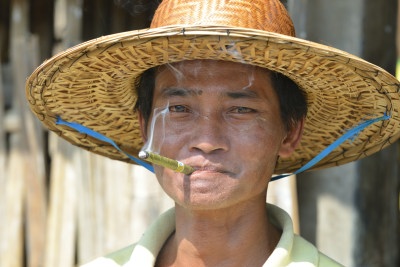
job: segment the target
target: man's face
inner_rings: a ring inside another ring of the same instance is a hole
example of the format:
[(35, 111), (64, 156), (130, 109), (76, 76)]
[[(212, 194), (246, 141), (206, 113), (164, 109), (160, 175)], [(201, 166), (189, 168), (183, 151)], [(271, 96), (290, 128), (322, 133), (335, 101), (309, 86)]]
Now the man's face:
[(187, 61), (161, 67), (156, 75), (153, 103), (153, 110), (144, 136), (147, 141), (146, 148), (194, 167), (196, 171), (189, 176), (156, 166), (155, 171), (159, 182), (168, 195), (180, 205), (198, 209), (208, 209), (228, 207), (242, 201), (251, 200), (257, 197), (265, 197), (268, 182), (273, 172), (278, 155), (285, 156), (289, 155), (293, 149), (281, 119), (278, 99), (272, 87), (268, 70), (237, 63), (205, 60), (201, 61)]

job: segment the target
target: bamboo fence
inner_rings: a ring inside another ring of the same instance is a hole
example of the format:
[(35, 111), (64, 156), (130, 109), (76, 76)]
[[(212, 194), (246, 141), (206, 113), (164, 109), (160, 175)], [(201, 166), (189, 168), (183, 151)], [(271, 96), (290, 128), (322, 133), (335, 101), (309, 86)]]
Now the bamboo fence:
[[(173, 205), (158, 186), (152, 174), (140, 167), (110, 160), (87, 152), (72, 146), (61, 139), (43, 129), (38, 120), (30, 113), (25, 99), (24, 86), (26, 78), (46, 57), (89, 38), (130, 28), (142, 28), (147, 25), (152, 9), (146, 1), (42, 0), (1, 0), (0, 5), (0, 56), (1, 60), (0, 69), (0, 267), (42, 266), (47, 267), (71, 267), (125, 246), (136, 241), (149, 223), (162, 212)], [(292, 179), (275, 186), (270, 195), (272, 202), (279, 203), (297, 218), (297, 209), (296, 198), (285, 197), (295, 192), (294, 180)], [(127, 2), (131, 4), (129, 13), (115, 7), (115, 3), (124, 6)], [(285, 196), (279, 200), (278, 194)]]
[[(25, 98), (24, 85), (26, 78), (41, 61), (40, 38), (47, 40), (53, 33), (48, 32), (43, 35), (30, 33), (33, 5), (46, 4), (46, 1), (36, 2), (24, 0), (8, 1), (8, 6), (2, 1), (2, 8), (9, 8), (8, 49), (9, 55), (2, 57), (0, 84), (0, 179), (0, 266), (14, 267), (25, 266), (73, 266), (127, 245), (135, 241), (148, 223), (172, 204), (155, 184), (154, 177), (141, 168), (113, 161), (81, 151), (44, 130), (28, 109)], [(55, 53), (81, 41), (82, 1), (60, 1), (54, 2), (54, 19), (54, 35), (57, 40), (50, 49)], [(6, 36), (2, 27), (2, 39)]]

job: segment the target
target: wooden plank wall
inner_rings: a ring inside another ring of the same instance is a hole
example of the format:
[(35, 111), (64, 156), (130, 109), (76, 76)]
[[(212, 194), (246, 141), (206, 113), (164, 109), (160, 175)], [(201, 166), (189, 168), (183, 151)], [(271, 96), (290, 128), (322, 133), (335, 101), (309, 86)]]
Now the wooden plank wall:
[(40, 62), (57, 52), (85, 40), (118, 31), (144, 27), (148, 24), (152, 11), (150, 1), (130, 1), (58, 0), (54, 1), (40, 0), (7, 0), (0, 2), (0, 165), (0, 266), (14, 267), (31, 266), (73, 266), (127, 245), (137, 240), (145, 227), (161, 212), (172, 206), (171, 202), (159, 188), (153, 175), (139, 167), (117, 162), (77, 149), (54, 135), (47, 133), (33, 116), (26, 105), (24, 86), (26, 78)]

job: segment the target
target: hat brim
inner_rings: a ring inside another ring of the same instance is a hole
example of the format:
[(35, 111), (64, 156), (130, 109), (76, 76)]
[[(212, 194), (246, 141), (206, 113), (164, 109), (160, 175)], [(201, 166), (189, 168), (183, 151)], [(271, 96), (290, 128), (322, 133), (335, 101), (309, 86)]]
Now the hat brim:
[(351, 128), (366, 120), (388, 114), (392, 117), (388, 120), (373, 124), (358, 134), (353, 140), (345, 142), (312, 168), (316, 169), (339, 165), (368, 156), (393, 143), (400, 136), (399, 115), (399, 81), (384, 70), (359, 58), (342, 51), (323, 45), (292, 37), (268, 32), (244, 28), (203, 26), (170, 26), (160, 28), (120, 33), (92, 40), (69, 49), (55, 56), (38, 67), (26, 82), (26, 94), (32, 110), (45, 126), (73, 144), (98, 154), (117, 160), (132, 162), (112, 146), (60, 125), (56, 125), (57, 115), (67, 121), (80, 123), (114, 140), (123, 150), (136, 156), (143, 144), (139, 128), (139, 123), (134, 108), (137, 97), (135, 88), (139, 77), (147, 69), (164, 64), (186, 60), (207, 59), (231, 61), (254, 65), (282, 73), (297, 83), (307, 93), (308, 111), (302, 141), (291, 158), (280, 158), (274, 173), (287, 173), (298, 169)]

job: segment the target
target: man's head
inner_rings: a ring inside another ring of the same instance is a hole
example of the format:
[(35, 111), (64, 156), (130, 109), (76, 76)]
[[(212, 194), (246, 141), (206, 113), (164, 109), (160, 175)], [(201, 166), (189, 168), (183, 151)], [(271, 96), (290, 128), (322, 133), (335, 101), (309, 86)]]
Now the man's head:
[(151, 85), (152, 97), (146, 96), (153, 100), (144, 105), (152, 106), (147, 123), (143, 116), (139, 116), (142, 127), (142, 132), (147, 142), (146, 148), (170, 158), (176, 159), (194, 168), (195, 172), (188, 177), (164, 168), (155, 166), (155, 172), (163, 189), (179, 204), (200, 208), (220, 208), (247, 199), (263, 196), (270, 178), (273, 174), (278, 157), (288, 157), (294, 150), (300, 139), (305, 114), (286, 114), (284, 117), (291, 116), (285, 123), (282, 118), (280, 102), (289, 101), (295, 97), (302, 103), (302, 108), (292, 107), (305, 113), (306, 101), (298, 87), (292, 88), (298, 95), (286, 93), (280, 97), (287, 98), (280, 101), (269, 70), (250, 65), (225, 61), (205, 60), (194, 60), (165, 65), (156, 70)]

